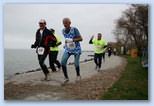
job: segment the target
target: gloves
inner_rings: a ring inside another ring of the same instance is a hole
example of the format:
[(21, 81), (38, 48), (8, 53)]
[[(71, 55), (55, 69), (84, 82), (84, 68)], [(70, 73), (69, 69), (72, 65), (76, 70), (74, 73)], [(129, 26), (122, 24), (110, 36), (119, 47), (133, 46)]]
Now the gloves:
[(106, 45), (103, 47), (106, 48), (108, 46)]
[(69, 43), (73, 42), (73, 39), (69, 38), (66, 38), (65, 41), (65, 43)]
[(32, 43), (31, 48), (35, 48), (37, 47), (33, 44)]

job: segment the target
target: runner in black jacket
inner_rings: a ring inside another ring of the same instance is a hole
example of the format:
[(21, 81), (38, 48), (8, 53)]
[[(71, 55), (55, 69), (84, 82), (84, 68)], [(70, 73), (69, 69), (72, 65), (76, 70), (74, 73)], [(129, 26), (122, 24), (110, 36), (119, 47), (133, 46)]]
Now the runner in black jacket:
[(39, 27), (41, 27), (37, 30), (36, 35), (35, 43), (31, 45), (31, 48), (36, 48), (36, 52), (38, 55), (38, 57), (39, 63), (43, 71), (45, 76), (45, 80), (48, 80), (49, 72), (47, 67), (44, 63), (45, 60), (49, 52), (49, 47), (51, 47), (55, 46), (56, 42), (56, 38), (55, 37), (51, 32), (51, 31), (46, 28), (46, 21), (42, 19), (39, 21)]

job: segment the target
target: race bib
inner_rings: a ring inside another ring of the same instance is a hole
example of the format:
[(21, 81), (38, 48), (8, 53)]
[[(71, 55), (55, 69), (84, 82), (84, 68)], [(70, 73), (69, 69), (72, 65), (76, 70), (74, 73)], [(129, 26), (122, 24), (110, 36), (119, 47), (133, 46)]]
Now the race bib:
[(72, 49), (76, 48), (75, 47), (75, 43), (73, 42), (70, 42), (66, 43), (67, 48)]
[(44, 48), (43, 47), (39, 47), (37, 50), (37, 52), (39, 55), (43, 55), (44, 53)]

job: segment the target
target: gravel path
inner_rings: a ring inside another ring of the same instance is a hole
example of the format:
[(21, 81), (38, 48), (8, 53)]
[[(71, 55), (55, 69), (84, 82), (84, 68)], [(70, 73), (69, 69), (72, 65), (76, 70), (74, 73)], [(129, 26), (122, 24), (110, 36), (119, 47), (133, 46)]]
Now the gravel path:
[(5, 85), (4, 90), (5, 100), (76, 100), (80, 100), (99, 99), (102, 94), (107, 91), (108, 88), (112, 86), (112, 85), (120, 76), (122, 71), (123, 71), (126, 64), (126, 60), (120, 57), (116, 56), (111, 56), (110, 58), (106, 58), (106, 61), (102, 63), (102, 67), (101, 72), (97, 72), (95, 69), (95, 65), (93, 61), (86, 62), (81, 64), (80, 63), (82, 80), (79, 82), (75, 82), (76, 76), (74, 65), (69, 65), (68, 68), (68, 74), (70, 78), (70, 81), (64, 86), (62, 86), (64, 78), (63, 75), (62, 71), (58, 72), (50, 73), (50, 81), (41, 81), (44, 77), (42, 72), (35, 72), (17, 75), (12, 78), (9, 80), (5, 80)]

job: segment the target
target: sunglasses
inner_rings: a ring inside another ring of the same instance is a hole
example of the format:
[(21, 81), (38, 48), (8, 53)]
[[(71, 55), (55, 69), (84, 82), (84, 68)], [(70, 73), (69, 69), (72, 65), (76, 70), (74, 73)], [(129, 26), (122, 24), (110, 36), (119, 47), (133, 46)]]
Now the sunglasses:
[(38, 23), (41, 24), (46, 24), (44, 23)]

